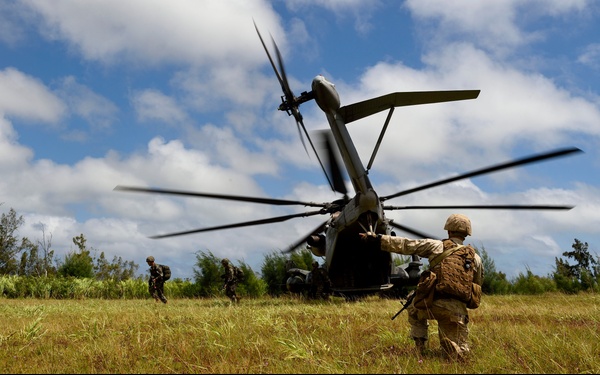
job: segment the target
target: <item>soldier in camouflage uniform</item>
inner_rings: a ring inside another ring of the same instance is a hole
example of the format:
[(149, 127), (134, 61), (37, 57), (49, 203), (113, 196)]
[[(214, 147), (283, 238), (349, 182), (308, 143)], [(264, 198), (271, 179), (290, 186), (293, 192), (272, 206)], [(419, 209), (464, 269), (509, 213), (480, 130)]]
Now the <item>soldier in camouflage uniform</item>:
[[(468, 328), (469, 318), (466, 303), (456, 299), (435, 294), (431, 309), (417, 309), (412, 302), (408, 308), (408, 320), (411, 326), (410, 333), (415, 342), (417, 348), (422, 355), (427, 345), (428, 337), (428, 319), (437, 320), (439, 336), (444, 355), (451, 360), (466, 358), (470, 350), (467, 340), (469, 332)], [(428, 258), (429, 262), (444, 251), (443, 241), (431, 239), (411, 239), (367, 232), (359, 234), (362, 239), (380, 242), (380, 250), (408, 255), (417, 255), (421, 257)], [(448, 238), (456, 244), (461, 245), (467, 236), (472, 234), (471, 223), (467, 216), (460, 214), (453, 214), (448, 217), (444, 228), (448, 233)], [(483, 283), (483, 265), (480, 256), (475, 254), (474, 265), (474, 275), (473, 282), (479, 285)]]
[(331, 282), (328, 276), (327, 272), (324, 267), (319, 267), (319, 263), (315, 260), (312, 265), (312, 270), (310, 276), (310, 289), (309, 298), (328, 299), (329, 297), (331, 286)]
[(233, 264), (225, 257), (221, 262), (224, 268), (224, 273), (221, 277), (224, 279), (224, 283), (223, 287), (225, 290), (226, 297), (227, 295), (233, 303), (237, 303), (239, 301), (239, 297), (236, 294), (237, 280)]
[(150, 268), (149, 288), (149, 292), (156, 302), (161, 301), (166, 304), (167, 303), (167, 299), (164, 294), (164, 287), (163, 270), (161, 265), (155, 263), (155, 258), (152, 256), (148, 256), (146, 260), (147, 263)]

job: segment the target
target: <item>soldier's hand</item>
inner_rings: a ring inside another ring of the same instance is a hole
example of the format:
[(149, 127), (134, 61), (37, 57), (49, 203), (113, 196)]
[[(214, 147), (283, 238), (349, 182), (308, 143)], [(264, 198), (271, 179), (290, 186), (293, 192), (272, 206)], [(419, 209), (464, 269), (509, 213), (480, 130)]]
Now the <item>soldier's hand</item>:
[(361, 240), (369, 242), (376, 242), (380, 240), (380, 236), (373, 232), (368, 231), (370, 232), (360, 233), (359, 234)]

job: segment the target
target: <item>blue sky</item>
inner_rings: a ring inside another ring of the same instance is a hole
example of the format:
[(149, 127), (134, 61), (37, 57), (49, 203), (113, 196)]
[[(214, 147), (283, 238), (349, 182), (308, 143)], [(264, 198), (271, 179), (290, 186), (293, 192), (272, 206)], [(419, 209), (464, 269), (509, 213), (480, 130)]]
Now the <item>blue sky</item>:
[[(175, 277), (191, 277), (197, 250), (247, 263), (258, 272), (265, 255), (288, 246), (320, 223), (323, 217), (300, 218), (276, 224), (154, 240), (147, 236), (302, 212), (303, 207), (296, 208), (116, 192), (115, 185), (130, 185), (322, 202), (340, 198), (331, 191), (314, 156), (309, 157), (301, 145), (293, 118), (277, 110), (282, 92), (254, 29), (255, 20), (269, 48), (271, 34), (281, 50), (291, 87), (296, 95), (309, 90), (311, 79), (319, 73), (336, 84), (343, 105), (393, 92), (409, 91), (481, 89), (479, 98), (469, 101), (397, 108), (370, 174), (377, 193), (386, 195), (480, 168), (563, 147), (579, 147), (584, 153), (464, 180), (391, 200), (392, 205), (462, 204), (560, 204), (577, 206), (569, 211), (461, 211), (473, 221), (473, 235), (467, 242), (486, 249), (499, 270), (512, 277), (529, 270), (541, 276), (552, 272), (555, 258), (570, 250), (575, 238), (587, 243), (593, 255), (600, 253), (600, 154), (600, 3), (582, 0), (529, 1), (519, 0), (457, 1), (427, 0), (391, 1), (359, 0), (224, 1), (92, 0), (20, 0), (0, 3), (0, 171), (0, 213), (13, 208), (26, 220), (19, 234), (37, 242), (48, 235), (59, 260), (74, 249), (72, 238), (83, 233), (92, 249), (138, 263), (144, 273), (146, 256), (155, 255), (157, 262), (171, 265)], [(403, 224), (442, 237), (444, 220), (452, 211), (389, 211), (388, 216)], [(348, 125), (365, 165), (386, 116), (385, 112)], [(313, 101), (300, 106), (308, 131), (327, 128), (325, 117)]]

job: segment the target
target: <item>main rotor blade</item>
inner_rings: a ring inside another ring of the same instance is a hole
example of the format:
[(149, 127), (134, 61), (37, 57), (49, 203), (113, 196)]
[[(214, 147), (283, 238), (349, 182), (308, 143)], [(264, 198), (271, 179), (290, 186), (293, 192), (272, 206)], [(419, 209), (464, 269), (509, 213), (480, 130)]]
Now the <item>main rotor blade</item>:
[(389, 199), (427, 189), (433, 187), (438, 186), (463, 179), (493, 172), (504, 169), (541, 161), (547, 159), (564, 156), (577, 152), (584, 152), (575, 146), (571, 148), (566, 148), (546, 153), (539, 154), (523, 158), (489, 167), (477, 170), (446, 179), (435, 182), (399, 192), (397, 193), (379, 198), (382, 202)]
[[(308, 143), (310, 143), (310, 146), (315, 154), (323, 172), (327, 175), (327, 172), (325, 172), (325, 167), (318, 154), (314, 144), (313, 144), (312, 140), (308, 134), (304, 125), (304, 123), (300, 117), (300, 121), (297, 121), (296, 124), (301, 126), (304, 131), (305, 136), (306, 134), (306, 139), (308, 139)], [(306, 151), (306, 154), (308, 154), (308, 150), (306, 149), (306, 145), (304, 145), (304, 141), (303, 137), (302, 139), (302, 134), (300, 134), (300, 140), (302, 141), (302, 145), (304, 146), (304, 150)], [(330, 180), (328, 185), (331, 185), (331, 189), (334, 190), (333, 185)], [(300, 126), (297, 131), (300, 132)], [(329, 180), (329, 177), (326, 179)]]
[(286, 250), (283, 250), (282, 253), (291, 253), (303, 243), (307, 241), (313, 234), (322, 232), (325, 228), (327, 224), (329, 221), (329, 219), (322, 223), (314, 229), (311, 232), (294, 243), (286, 248)]
[[(303, 137), (301, 129), (304, 129), (305, 133), (306, 131), (306, 129), (304, 127), (301, 115), (299, 120), (294, 116), (296, 118), (296, 122), (297, 128), (301, 142), (306, 153), (310, 156), (310, 155), (308, 152), (308, 150), (304, 141), (304, 137)], [(301, 126), (300, 124), (302, 124), (302, 128)], [(311, 145), (312, 147), (312, 143), (311, 141)]]
[(329, 204), (324, 203), (304, 202), (300, 201), (279, 199), (241, 196), (195, 192), (176, 190), (172, 190), (153, 188), (134, 187), (118, 185), (113, 190), (138, 192), (153, 193), (188, 196), (193, 197), (200, 197), (247, 202), (275, 205), (298, 205), (314, 207), (325, 207)]
[(521, 210), (571, 210), (575, 206), (549, 205), (451, 205), (429, 206), (388, 206), (384, 205), (383, 208), (385, 210), (399, 210), (422, 209), (498, 209)]
[(437, 237), (418, 231), (417, 230), (403, 225), (397, 224), (391, 220), (387, 223), (390, 225), (405, 232), (412, 234), (418, 237), (419, 238), (438, 239)]
[(314, 215), (323, 214), (323, 212), (319, 210), (320, 211), (314, 211), (282, 216), (265, 219), (243, 222), (231, 224), (212, 227), (198, 229), (167, 234), (161, 235), (156, 235), (148, 238), (157, 239), (190, 234), (211, 231), (234, 228), (257, 225), (267, 224), (285, 221), (293, 218), (300, 217), (312, 216)]

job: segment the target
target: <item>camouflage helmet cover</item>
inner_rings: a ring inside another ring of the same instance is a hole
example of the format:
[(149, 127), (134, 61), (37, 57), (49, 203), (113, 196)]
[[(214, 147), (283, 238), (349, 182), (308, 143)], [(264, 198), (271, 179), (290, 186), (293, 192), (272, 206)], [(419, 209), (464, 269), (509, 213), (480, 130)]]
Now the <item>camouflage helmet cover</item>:
[(229, 259), (227, 258), (223, 258), (221, 262), (223, 264), (227, 264), (229, 263)]
[(449, 231), (466, 233), (468, 235), (472, 235), (472, 231), (470, 219), (466, 216), (461, 214), (451, 214), (448, 218), (443, 229)]
[(155, 262), (155, 258), (152, 256), (150, 256), (146, 258), (146, 262)]

